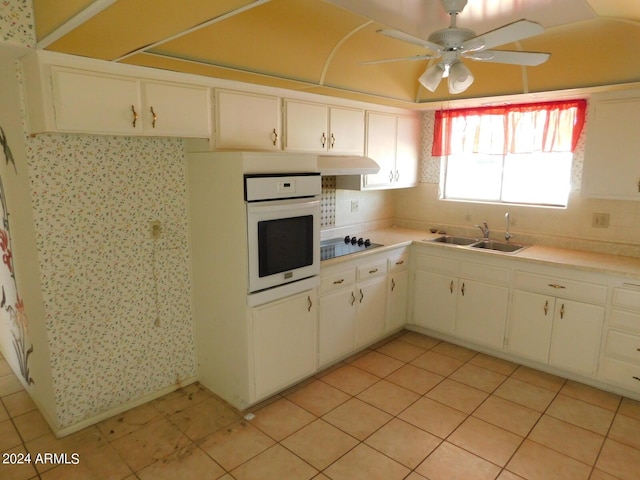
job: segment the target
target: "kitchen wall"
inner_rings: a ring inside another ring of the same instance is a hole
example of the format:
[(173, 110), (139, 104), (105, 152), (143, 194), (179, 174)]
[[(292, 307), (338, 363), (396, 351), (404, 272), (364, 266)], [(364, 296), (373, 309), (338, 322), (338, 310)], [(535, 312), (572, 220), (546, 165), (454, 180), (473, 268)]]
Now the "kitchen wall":
[[(430, 156), (433, 137), (434, 112), (423, 112), (422, 117), (422, 127), (420, 183), (418, 187), (394, 191), (393, 199), (395, 223), (401, 226), (426, 230), (437, 228), (451, 233), (474, 235), (481, 233), (473, 226), (486, 220), (497, 239), (504, 235), (505, 227), (504, 214), (509, 211), (511, 218), (511, 231), (515, 236), (513, 241), (640, 257), (640, 202), (582, 198), (580, 194), (584, 156), (585, 140), (589, 127), (588, 118), (577, 147), (572, 168), (570, 197), (567, 208), (539, 208), (509, 205), (499, 205), (439, 200), (438, 184), (440, 173), (440, 159)], [(592, 216), (594, 212), (610, 214), (610, 228), (592, 227)]]

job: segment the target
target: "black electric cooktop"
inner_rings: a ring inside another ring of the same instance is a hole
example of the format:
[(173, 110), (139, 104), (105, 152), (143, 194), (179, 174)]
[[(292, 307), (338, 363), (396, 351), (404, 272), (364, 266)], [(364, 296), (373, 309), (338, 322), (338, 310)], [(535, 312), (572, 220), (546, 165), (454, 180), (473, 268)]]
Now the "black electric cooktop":
[(321, 261), (355, 253), (382, 246), (381, 244), (372, 243), (369, 239), (365, 239), (361, 237), (351, 236), (331, 239), (321, 241), (321, 249), (320, 251)]

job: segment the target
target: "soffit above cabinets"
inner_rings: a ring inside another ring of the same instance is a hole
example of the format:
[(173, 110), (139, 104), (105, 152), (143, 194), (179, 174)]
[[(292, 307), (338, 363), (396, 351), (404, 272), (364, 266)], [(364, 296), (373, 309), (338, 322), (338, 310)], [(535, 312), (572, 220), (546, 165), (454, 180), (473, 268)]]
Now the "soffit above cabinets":
[(131, 64), (393, 105), (411, 107), (453, 100), (536, 93), (640, 82), (640, 52), (633, 47), (640, 44), (640, 2), (634, 0), (470, 0), (457, 21), (458, 27), (469, 28), (479, 34), (523, 18), (539, 22), (546, 28), (543, 34), (497, 48), (551, 52), (550, 61), (536, 67), (466, 61), (475, 76), (474, 84), (461, 95), (451, 96), (443, 84), (433, 93), (421, 87), (417, 79), (430, 64), (430, 60), (402, 61), (366, 65), (365, 61), (425, 54), (426, 49), (375, 33), (382, 28), (393, 28), (425, 39), (435, 30), (447, 27), (449, 20), (439, 0), (208, 0), (171, 1), (167, 0), (69, 0), (61, 3), (51, 0), (33, 0), (38, 48), (114, 62)]

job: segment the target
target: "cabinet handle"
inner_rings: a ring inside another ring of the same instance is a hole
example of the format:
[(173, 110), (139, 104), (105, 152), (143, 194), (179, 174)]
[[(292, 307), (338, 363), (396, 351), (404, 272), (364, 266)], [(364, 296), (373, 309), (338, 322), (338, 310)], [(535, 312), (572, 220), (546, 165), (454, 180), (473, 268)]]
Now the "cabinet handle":
[(353, 306), (356, 300), (356, 298), (352, 290), (351, 295), (352, 295), (351, 306)]
[(462, 296), (466, 295), (465, 294), (465, 283), (463, 282), (461, 289)]
[(155, 128), (157, 119), (157, 116), (153, 108), (153, 106), (151, 106), (150, 109), (152, 116), (152, 128)]
[(360, 291), (360, 302), (361, 304), (364, 298), (364, 294), (361, 288)]
[(273, 132), (273, 145), (275, 146), (277, 145), (278, 135), (276, 130), (274, 127)]
[(455, 281), (451, 280), (450, 287), (450, 292), (452, 295), (454, 288), (454, 282)]
[(134, 104), (133, 106), (132, 104), (131, 109), (133, 115), (133, 119), (132, 124), (133, 128), (136, 128), (136, 124), (138, 119), (138, 115), (135, 109)]
[(635, 380), (640, 381), (640, 377), (635, 376), (631, 377)]
[(391, 282), (391, 291), (393, 292), (395, 288), (396, 284), (394, 279), (392, 277)]
[(344, 282), (344, 279), (339, 279), (341, 280), (337, 280), (333, 282), (334, 285), (341, 284)]
[(391, 169), (389, 177), (389, 181), (390, 183), (393, 182), (394, 174), (392, 170)]
[(404, 260), (400, 260), (396, 262), (395, 265), (400, 265), (404, 264)]
[(323, 132), (321, 138), (321, 142), (322, 148), (325, 148), (327, 138), (325, 134), (325, 132)]
[(549, 304), (548, 299), (545, 303), (544, 308), (543, 306), (545, 316), (547, 316), (548, 312), (548, 302)]
[(331, 140), (330, 147), (332, 150), (335, 146), (335, 137), (333, 133), (331, 135)]
[(399, 172), (397, 169), (395, 175), (395, 180), (396, 182), (399, 181)]
[(312, 301), (309, 295), (308, 298), (308, 312), (310, 312), (313, 305)]
[(377, 267), (376, 269), (369, 270), (369, 274), (373, 274), (377, 272), (378, 271)]
[(638, 191), (640, 194), (640, 179), (638, 182)]
[(548, 284), (548, 286), (557, 289), (565, 289), (566, 287), (562, 285), (556, 284)]
[(565, 312), (564, 306), (565, 308), (564, 304), (561, 305), (560, 313), (560, 317), (562, 320)]

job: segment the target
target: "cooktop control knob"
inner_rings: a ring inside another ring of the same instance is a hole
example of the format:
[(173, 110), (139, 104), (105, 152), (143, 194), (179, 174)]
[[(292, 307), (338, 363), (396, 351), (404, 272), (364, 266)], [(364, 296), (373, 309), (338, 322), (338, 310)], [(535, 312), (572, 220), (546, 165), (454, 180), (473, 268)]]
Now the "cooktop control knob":
[(344, 243), (346, 244), (350, 243), (351, 239), (352, 238), (348, 235), (344, 237)]
[(370, 239), (366, 239), (365, 241), (364, 239), (364, 245), (365, 247), (369, 247), (371, 244), (371, 243)]
[(357, 239), (354, 235), (351, 239), (351, 242), (349, 242), (353, 245), (355, 245), (357, 243)]
[(358, 239), (357, 243), (360, 247), (361, 246), (365, 243), (363, 238), (362, 237)]

